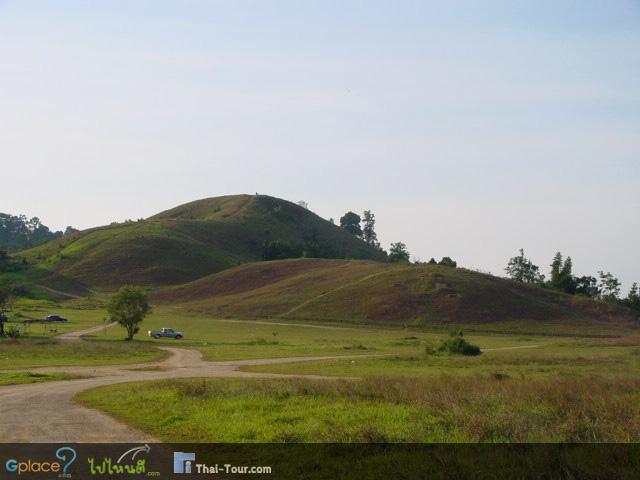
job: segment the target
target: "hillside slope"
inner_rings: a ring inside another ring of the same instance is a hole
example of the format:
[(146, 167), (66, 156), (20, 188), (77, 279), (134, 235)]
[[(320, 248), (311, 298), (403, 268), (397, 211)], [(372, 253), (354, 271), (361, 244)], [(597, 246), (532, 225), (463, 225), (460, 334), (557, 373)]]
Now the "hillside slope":
[(467, 270), (431, 265), (392, 264), (379, 262), (314, 259), (297, 259), (244, 265), (209, 276), (188, 284), (159, 291), (152, 296), (154, 303), (178, 305), (224, 317), (250, 318), (267, 317), (300, 320), (408, 325), (474, 325), (480, 329), (541, 332), (565, 332), (605, 334), (620, 328), (638, 328), (639, 323), (626, 309), (537, 287), (518, 284), (509, 280)]
[(279, 240), (299, 244), (313, 239), (337, 258), (379, 259), (383, 257), (382, 253), (306, 209), (287, 201), (261, 195), (236, 195), (211, 198), (192, 202), (158, 214), (145, 220), (96, 228), (74, 233), (63, 238), (20, 253), (34, 270), (70, 279), (90, 287), (112, 288), (130, 283), (152, 286), (173, 285), (182, 283), (247, 262), (261, 260), (263, 242)]

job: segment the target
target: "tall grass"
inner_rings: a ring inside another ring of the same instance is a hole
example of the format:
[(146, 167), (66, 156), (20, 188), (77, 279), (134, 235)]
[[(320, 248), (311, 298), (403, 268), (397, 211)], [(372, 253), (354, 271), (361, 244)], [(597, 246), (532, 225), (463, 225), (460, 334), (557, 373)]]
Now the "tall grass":
[[(512, 378), (504, 374), (479, 376), (425, 378), (369, 377), (359, 381), (317, 381), (305, 379), (263, 380), (189, 379), (137, 384), (135, 388), (119, 385), (101, 388), (81, 395), (82, 401), (164, 438), (197, 441), (270, 442), (640, 442), (640, 379), (608, 379), (600, 376), (526, 380)], [(135, 405), (153, 403), (156, 407), (142, 416), (135, 414)], [(179, 413), (170, 423), (162, 415), (167, 411)]]

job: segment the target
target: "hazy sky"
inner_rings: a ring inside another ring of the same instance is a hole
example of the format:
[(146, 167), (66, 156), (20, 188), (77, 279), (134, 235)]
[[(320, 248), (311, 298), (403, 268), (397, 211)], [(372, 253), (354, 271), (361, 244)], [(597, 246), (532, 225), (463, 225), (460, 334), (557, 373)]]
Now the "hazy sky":
[(521, 248), (546, 270), (556, 249), (572, 255), (578, 275), (606, 269), (620, 276), (627, 288), (640, 274), (640, 2), (631, 0), (429, 1), (157, 1), (0, 1), (0, 211), (38, 216), (51, 227), (87, 227), (151, 214), (194, 199), (224, 194), (261, 192), (295, 201), (303, 199), (321, 216), (338, 218), (344, 211), (370, 209), (377, 215), (379, 237), (385, 246), (400, 239), (421, 259), (449, 255), (464, 265), (501, 274), (507, 259)]

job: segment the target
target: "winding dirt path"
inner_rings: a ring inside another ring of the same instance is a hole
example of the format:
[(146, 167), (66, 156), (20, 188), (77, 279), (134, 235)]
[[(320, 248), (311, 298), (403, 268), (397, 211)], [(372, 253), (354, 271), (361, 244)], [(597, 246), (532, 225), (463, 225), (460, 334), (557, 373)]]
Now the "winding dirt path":
[[(296, 357), (215, 362), (204, 361), (200, 351), (176, 348), (162, 348), (170, 353), (170, 357), (162, 361), (130, 365), (49, 367), (34, 368), (14, 371), (64, 372), (91, 378), (20, 385), (0, 386), (0, 403), (2, 410), (0, 417), (0, 442), (154, 442), (158, 440), (145, 433), (133, 429), (98, 411), (84, 407), (73, 401), (73, 397), (80, 392), (101, 386), (128, 382), (195, 377), (289, 378), (294, 377), (335, 379), (337, 377), (326, 377), (310, 375), (287, 375), (239, 371), (240, 366), (259, 365), (359, 357), (363, 356), (337, 356)], [(100, 326), (58, 336), (65, 341), (79, 341), (81, 336), (105, 328)]]
[[(239, 371), (240, 367), (252, 365), (269, 365), (308, 361), (360, 358), (370, 355), (294, 357), (208, 362), (203, 360), (201, 351), (187, 349), (160, 347), (171, 355), (162, 361), (128, 365), (39, 367), (12, 371), (62, 372), (91, 378), (17, 385), (0, 386), (0, 404), (2, 411), (0, 418), (0, 442), (157, 442), (158, 440), (143, 432), (135, 430), (100, 412), (83, 406), (73, 401), (73, 397), (80, 392), (102, 386), (128, 382), (196, 377), (281, 378), (337, 379), (346, 377), (335, 377), (312, 375), (290, 375)], [(63, 341), (80, 341), (82, 336), (102, 330), (106, 326), (100, 325), (83, 330), (63, 334), (56, 337)], [(538, 347), (538, 345), (487, 349), (483, 351)]]

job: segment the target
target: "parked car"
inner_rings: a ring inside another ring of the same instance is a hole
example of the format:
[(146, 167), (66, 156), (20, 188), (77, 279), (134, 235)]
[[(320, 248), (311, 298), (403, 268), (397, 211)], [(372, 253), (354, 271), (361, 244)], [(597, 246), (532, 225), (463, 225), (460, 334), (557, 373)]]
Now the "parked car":
[(148, 335), (155, 339), (164, 338), (183, 339), (183, 333), (175, 330), (171, 328), (167, 328), (165, 327), (158, 331), (148, 331)]
[(63, 323), (68, 321), (67, 319), (58, 315), (47, 315), (44, 319), (45, 322), (50, 322)]

